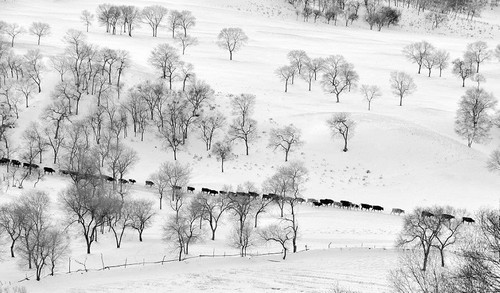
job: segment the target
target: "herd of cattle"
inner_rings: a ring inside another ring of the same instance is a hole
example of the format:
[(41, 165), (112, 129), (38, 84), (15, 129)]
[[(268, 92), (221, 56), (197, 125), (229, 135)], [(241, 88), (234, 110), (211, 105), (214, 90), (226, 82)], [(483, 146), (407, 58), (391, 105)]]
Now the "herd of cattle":
[[(373, 205), (364, 203), (356, 204), (346, 200), (335, 201), (331, 199), (322, 199), (318, 200), (313, 198), (304, 199), (300, 198), (295, 199), (300, 203), (308, 203), (316, 207), (326, 206), (331, 206), (340, 208), (349, 209), (381, 212), (385, 209), (379, 205)], [(104, 175), (98, 175), (80, 174), (76, 171), (64, 170), (59, 170), (59, 173), (63, 175), (78, 176), (85, 178), (91, 177), (104, 180), (108, 182), (118, 182), (121, 184), (135, 184), (137, 180), (131, 179), (116, 179), (110, 176)], [(260, 194), (253, 192), (235, 192), (219, 191), (203, 187), (200, 192), (211, 195), (213, 195), (246, 196), (255, 197), (260, 197)], [(39, 169), (39, 165), (31, 163), (22, 163), (18, 160), (5, 158), (0, 158), (0, 165), (9, 165), (20, 168), (21, 167), (31, 169)], [(288, 200), (292, 198), (283, 198), (276, 194), (270, 193), (268, 194), (262, 194), (262, 199), (267, 200), (277, 201), (281, 199)], [(404, 209), (396, 208), (392, 208), (391, 214), (400, 215), (405, 213)], [(52, 167), (43, 167), (44, 174), (52, 174), (56, 172)], [(440, 214), (441, 219), (450, 220), (456, 218), (452, 215), (446, 214)], [(422, 217), (435, 217), (437, 216), (427, 211), (422, 211)], [(471, 217), (462, 217), (462, 222), (471, 223), (475, 222)], [(151, 187), (154, 185), (154, 181), (146, 180), (144, 185)], [(187, 191), (193, 193), (195, 188), (187, 185)], [(179, 186), (173, 186), (174, 189), (180, 190), (183, 188)]]
[[(372, 205), (364, 203), (356, 204), (346, 200), (342, 200), (338, 202), (331, 199), (321, 199), (319, 200), (311, 198), (307, 199), (301, 198), (296, 198), (295, 200), (300, 203), (309, 203), (315, 207), (326, 206), (332, 206), (340, 208), (351, 209), (363, 210), (370, 211), (376, 211), (380, 212), (385, 211), (383, 207), (379, 205)], [(206, 194), (213, 195), (243, 196), (260, 197), (261, 195), (255, 192), (237, 192), (219, 191), (208, 188), (201, 188), (201, 192)], [(262, 200), (278, 201), (282, 199), (285, 200), (291, 200), (291, 197), (286, 197), (284, 198), (276, 194), (271, 193), (267, 194), (262, 194)], [(391, 209), (391, 214), (400, 215), (405, 213), (404, 209), (396, 208)], [(146, 180), (145, 185), (151, 187), (154, 185), (154, 181)], [(187, 186), (187, 192), (194, 192), (196, 187)], [(181, 189), (181, 186), (174, 186), (174, 189)]]

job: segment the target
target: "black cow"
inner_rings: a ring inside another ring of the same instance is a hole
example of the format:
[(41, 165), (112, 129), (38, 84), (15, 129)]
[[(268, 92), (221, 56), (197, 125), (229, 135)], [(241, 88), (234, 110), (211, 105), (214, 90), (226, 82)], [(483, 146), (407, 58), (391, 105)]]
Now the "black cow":
[(274, 198), (272, 194), (263, 194), (262, 197), (264, 200), (272, 200)]
[(403, 214), (406, 212), (402, 209), (398, 208), (393, 208), (391, 212), (391, 214), (395, 214), (398, 215)]
[(30, 168), (31, 164), (29, 163), (23, 163), (23, 168)]
[(320, 199), (320, 201), (319, 201), (322, 205), (329, 206), (333, 205), (333, 203), (334, 201), (330, 199)]
[(212, 195), (217, 195), (218, 193), (218, 191), (214, 190), (209, 190), (209, 194)]
[(116, 179), (112, 177), (109, 176), (105, 179), (109, 182), (116, 182)]
[(255, 197), (253, 198), (258, 197), (259, 197), (259, 194), (255, 192), (248, 192), (248, 195), (251, 197)]
[(339, 202), (341, 203), (341, 207), (344, 208), (348, 208), (348, 209), (352, 207), (352, 203), (350, 201), (342, 200)]
[(422, 211), (421, 216), (424, 217), (432, 217), (435, 215), (427, 211)]
[(172, 188), (174, 190), (180, 190), (183, 188), (181, 186), (173, 185)]
[(187, 191), (193, 193), (195, 190), (195, 188), (190, 186), (188, 186), (187, 189)]
[(373, 205), (372, 208), (372, 210), (376, 211), (380, 211), (380, 212), (384, 210), (384, 208), (380, 206), (376, 205)]
[(475, 220), (469, 217), (462, 217), (462, 222), (469, 223), (469, 224), (471, 223), (475, 223)]
[(146, 187), (147, 186), (152, 187), (154, 184), (154, 182), (147, 180), (145, 182)]
[(203, 187), (201, 190), (202, 193), (209, 193), (210, 189), (208, 188)]
[(220, 193), (218, 194), (225, 195), (227, 194), (227, 192), (222, 190), (218, 192)]
[(1, 158), (0, 161), (0, 165), (9, 164), (10, 160), (11, 159), (5, 158)]
[(39, 168), (39, 165), (35, 164), (30, 164), (30, 168), (37, 169)]
[(363, 203), (361, 203), (361, 210), (370, 210), (372, 209), (372, 205)]
[(443, 214), (445, 213), (441, 214), (441, 218), (445, 220), (450, 220), (456, 218), (452, 215), (446, 214)]
[(131, 184), (135, 184), (136, 182), (137, 181), (133, 179), (129, 179), (129, 181)]
[(16, 160), (11, 160), (11, 163), (13, 166), (20, 167), (21, 163), (20, 161)]
[(51, 174), (55, 173), (55, 170), (53, 168), (47, 167), (42, 168), (44, 169), (44, 173), (46, 174), (47, 173)]
[(129, 181), (125, 179), (119, 179), (119, 183), (121, 184), (125, 184), (129, 183)]
[(321, 204), (323, 203), (319, 202), (315, 201), (317, 202), (312, 202), (313, 206), (318, 207), (323, 205)]

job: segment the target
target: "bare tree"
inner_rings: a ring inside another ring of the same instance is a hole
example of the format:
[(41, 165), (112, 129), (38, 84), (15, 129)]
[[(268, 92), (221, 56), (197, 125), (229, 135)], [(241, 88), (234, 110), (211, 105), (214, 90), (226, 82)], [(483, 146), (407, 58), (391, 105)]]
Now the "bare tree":
[(55, 55), (57, 56), (52, 56), (50, 59), (52, 67), (53, 68), (59, 73), (61, 82), (64, 82), (64, 77), (67, 72), (70, 71), (69, 59), (66, 56), (62, 55)]
[(390, 83), (394, 94), (399, 97), (399, 106), (402, 106), (403, 97), (404, 98), (411, 94), (416, 90), (416, 86), (414, 82), (412, 77), (408, 74), (404, 72), (399, 71), (391, 72)]
[(182, 187), (186, 186), (189, 181), (191, 173), (191, 169), (190, 169), (189, 165), (183, 165), (177, 162), (173, 163), (169, 162), (166, 162), (161, 165), (159, 170), (157, 174), (166, 184), (167, 188), (171, 190), (171, 200), (175, 200), (175, 194), (179, 192), (178, 187)]
[(203, 212), (202, 215), (202, 219), (208, 223), (211, 231), (211, 240), (215, 240), (216, 231), (219, 226), (219, 222), (222, 216), (230, 209), (231, 205), (231, 201), (228, 196), (222, 195), (210, 196), (206, 196), (202, 194), (198, 194), (196, 199), (199, 203), (200, 207)]
[(68, 254), (70, 241), (68, 236), (65, 231), (56, 227), (52, 227), (52, 228), (48, 230), (48, 234), (47, 238), (49, 243), (47, 244), (49, 253), (48, 259), (48, 263), (50, 266), (50, 275), (54, 276), (56, 266), (62, 259), (62, 258)]
[(254, 207), (254, 198), (249, 196), (238, 196), (230, 194), (228, 196), (231, 202), (231, 209), (237, 221), (234, 231), (232, 234), (232, 242), (231, 244), (240, 250), (240, 254), (242, 257), (246, 255), (247, 250), (252, 244), (252, 238), (253, 228), (249, 221), (249, 217), (251, 214)]
[(29, 79), (31, 79), (38, 87), (38, 92), (41, 93), (41, 80), (42, 82), (41, 76), (42, 72), (45, 68), (43, 61), (43, 56), (37, 48), (36, 50), (30, 50), (24, 55), (25, 63), (24, 62), (25, 68), (25, 73)]
[(179, 75), (179, 77), (182, 82), (182, 91), (185, 92), (186, 90), (186, 85), (190, 82), (196, 83), (196, 75), (194, 71), (194, 67), (191, 63), (187, 63), (181, 62), (180, 65), (181, 65)]
[[(59, 152), (65, 141), (65, 135), (59, 135), (55, 138), (55, 130), (56, 130), (54, 126), (49, 124), (43, 129), (44, 134), (45, 133), (47, 144), (52, 149), (53, 153), (53, 164), (57, 164)], [(64, 134), (65, 128), (63, 127), (57, 130), (60, 132), (63, 132)]]
[(27, 31), (22, 27), (20, 26), (16, 23), (11, 23), (13, 24), (9, 24), (4, 28), (3, 32), (11, 37), (11, 47), (14, 47), (14, 41), (16, 37), (20, 34), (24, 33)]
[(381, 97), (381, 91), (379, 87), (375, 85), (367, 85), (365, 84), (361, 86), (361, 92), (362, 92), (364, 96), (364, 101), (365, 99), (368, 103), (368, 109), (370, 112), (371, 108), (371, 105), (372, 101)]
[(343, 56), (335, 55), (336, 56), (331, 56), (325, 59), (325, 67), (323, 75), (322, 84), (325, 91), (335, 94), (337, 103), (341, 102), (340, 101), (340, 96), (346, 89), (350, 91), (351, 87), (355, 87), (359, 77), (355, 71), (353, 65), (345, 60)]
[(176, 42), (179, 44), (182, 49), (182, 55), (186, 54), (185, 53), (186, 48), (191, 46), (195, 46), (199, 43), (197, 38), (188, 35), (180, 34), (178, 33), (175, 37)]
[(224, 170), (224, 162), (231, 159), (233, 157), (231, 140), (226, 139), (225, 140), (216, 142), (213, 146), (211, 150), (211, 152), (217, 159), (221, 161), (221, 171), (223, 174)]
[(422, 42), (418, 42), (410, 44), (404, 47), (403, 52), (403, 53), (407, 59), (409, 59), (412, 63), (416, 63), (418, 66), (418, 74), (420, 74), (422, 65), (424, 61), (435, 49), (433, 45), (425, 41), (420, 41)]
[(264, 241), (268, 242), (272, 241), (280, 244), (283, 250), (283, 260), (285, 260), (287, 255), (288, 248), (288, 244), (292, 238), (292, 231), (281, 226), (276, 224), (267, 227), (259, 231), (259, 235)]
[[(441, 266), (445, 268), (445, 252), (448, 248), (456, 243), (462, 236), (463, 220), (461, 220), (463, 215), (465, 214), (465, 210), (458, 210), (450, 206), (447, 206), (442, 208), (438, 208), (432, 211), (433, 214), (439, 218), (441, 218), (441, 226), (439, 232), (436, 236), (436, 240), (432, 247), (436, 248), (439, 252), (441, 261)], [(455, 218), (447, 218), (449, 214)]]
[(91, 181), (81, 180), (80, 182), (61, 192), (59, 200), (63, 207), (67, 215), (70, 224), (76, 223), (81, 226), (83, 236), (85, 240), (87, 249), (87, 254), (91, 254), (91, 245), (96, 241), (97, 233), (97, 228), (104, 224), (104, 215), (108, 212), (110, 208), (107, 204), (106, 198), (109, 191), (105, 189), (105, 187), (99, 184), (95, 184)]
[(194, 200), (191, 200), (186, 207), (182, 212), (180, 219), (180, 221), (184, 221), (186, 230), (184, 232), (185, 241), (184, 250), (184, 254), (189, 255), (189, 245), (196, 242), (200, 240), (203, 233), (202, 227), (198, 226), (198, 220), (201, 219), (203, 211), (200, 206), (198, 201)]
[(196, 19), (192, 14), (190, 11), (183, 10), (182, 12), (181, 10), (179, 21), (178, 19), (179, 26), (183, 29), (184, 33), (184, 37), (187, 37), (187, 30), (195, 26), (196, 24)]
[(153, 217), (154, 217), (155, 213), (153, 210), (153, 202), (147, 200), (141, 199), (136, 200), (132, 200), (131, 203), (132, 210), (131, 213), (132, 218), (131, 219), (130, 227), (138, 231), (139, 237), (139, 241), (142, 242), (143, 240), (143, 233), (145, 229), (151, 226)]
[(275, 149), (280, 148), (285, 152), (285, 162), (289, 161), (288, 160), (288, 156), (291, 150), (292, 150), (292, 146), (300, 147), (304, 143), (301, 139), (301, 130), (296, 127), (292, 124), (279, 128), (272, 128), (270, 132), (270, 137), (268, 147)]
[(21, 206), (17, 203), (8, 203), (0, 206), (0, 228), (6, 232), (9, 236), (11, 241), (10, 250), (11, 258), (15, 257), (15, 245), (17, 240), (21, 237), (26, 216)]
[(172, 38), (174, 38), (177, 30), (180, 26), (180, 20), (182, 16), (180, 11), (175, 10), (171, 10), (168, 17), (168, 25), (169, 29), (172, 33)]
[(348, 151), (348, 140), (353, 136), (353, 132), (356, 125), (355, 121), (351, 119), (350, 114), (343, 112), (334, 114), (330, 119), (327, 120), (327, 124), (331, 131), (333, 136), (341, 136), (344, 141), (344, 146), (343, 151), (346, 152)]
[(287, 65), (279, 68), (275, 71), (275, 73), (281, 80), (285, 82), (285, 90), (283, 91), (287, 92), (289, 80), (295, 75), (295, 72), (296, 68)]
[(221, 130), (224, 126), (226, 122), (225, 116), (221, 112), (218, 111), (214, 112), (210, 112), (210, 114), (203, 114), (198, 121), (197, 124), (200, 130), (200, 135), (201, 139), (205, 142), (206, 150), (209, 151), (212, 146), (212, 141), (217, 130)]
[(152, 35), (153, 37), (157, 37), (158, 32), (158, 28), (161, 24), (164, 18), (167, 14), (168, 12), (167, 8), (157, 5), (153, 5), (155, 6), (147, 6), (143, 8), (142, 13), (145, 22), (151, 27), (153, 32)]
[(297, 253), (297, 244), (299, 227), (298, 223), (296, 206), (301, 202), (301, 196), (304, 190), (304, 185), (307, 180), (308, 171), (304, 165), (304, 162), (296, 161), (285, 166), (281, 166), (277, 171), (278, 176), (285, 179), (285, 187), (289, 196), (285, 197), (284, 198), (288, 208), (288, 214), (281, 219), (285, 224), (287, 229), (291, 231), (293, 253)]
[(63, 126), (65, 121), (69, 120), (70, 115), (69, 108), (67, 101), (63, 100), (55, 101), (46, 108), (42, 116), (46, 119), (53, 122), (54, 126), (54, 139), (58, 139), (59, 137), (61, 127)]
[(442, 219), (423, 208), (416, 208), (413, 212), (406, 215), (404, 219), (404, 226), (398, 237), (397, 244), (399, 247), (403, 247), (407, 246), (419, 248), (421, 249), (423, 262), (421, 270), (426, 271), (430, 253), (432, 249), (440, 230)]
[(487, 164), (488, 169), (492, 172), (500, 172), (500, 149), (497, 149), (492, 152), (488, 161)]
[(24, 97), (25, 99), (25, 105), (27, 109), (29, 106), (29, 101), (32, 95), (32, 93), (36, 91), (36, 87), (34, 83), (30, 80), (28, 79), (23, 79), (25, 80), (21, 80), (21, 82), (17, 83), (16, 88)]
[(464, 60), (456, 59), (452, 62), (453, 66), (452, 72), (456, 75), (462, 79), (462, 87), (465, 87), (465, 81), (467, 78), (471, 78), (474, 74), (475, 69), (472, 60)]
[(427, 54), (423, 60), (423, 66), (428, 69), (428, 77), (432, 76), (431, 75), (432, 70), (437, 64), (437, 60), (435, 56), (435, 52), (434, 50)]
[(86, 28), (86, 32), (89, 32), (89, 28), (92, 24), (93, 22), (95, 17), (92, 13), (87, 10), (83, 10), (81, 14), (80, 19), (85, 26)]
[(179, 218), (173, 215), (171, 215), (166, 222), (163, 227), (163, 231), (164, 239), (173, 246), (176, 251), (177, 249), (178, 257), (178, 261), (182, 261), (182, 257), (185, 246), (186, 240), (185, 235), (185, 231), (188, 229), (186, 225), (186, 221), (179, 221)]
[(448, 67), (449, 66), (449, 62), (450, 56), (448, 52), (444, 50), (437, 50), (434, 54), (436, 65), (439, 69), (439, 77), (443, 76), (442, 75), (442, 71)]
[(217, 43), (219, 47), (223, 49), (228, 50), (230, 57), (229, 59), (232, 60), (233, 56), (233, 52), (235, 52), (239, 50), (248, 42), (248, 38), (241, 28), (223, 28), (219, 34)]
[(134, 6), (128, 6), (121, 6), (121, 13), (123, 21), (123, 27), (125, 32), (128, 32), (129, 37), (132, 37), (132, 31), (140, 25), (138, 24), (142, 19), (142, 15), (140, 9)]
[(111, 23), (110, 25), (111, 21), (112, 15), (111, 17), (112, 11), (112, 6), (109, 4), (102, 4), (98, 6), (97, 11), (97, 18), (99, 22), (100, 23), (106, 26), (106, 33), (110, 33)]
[(123, 200), (115, 195), (114, 197), (110, 197), (111, 202), (111, 206), (110, 213), (105, 215), (109, 224), (109, 226), (112, 231), (115, 238), (116, 246), (118, 248), (120, 248), (125, 230), (131, 225), (132, 221), (133, 205), (134, 203), (126, 199)]
[(459, 135), (467, 140), (468, 147), (471, 147), (473, 143), (481, 143), (489, 138), (489, 132), (492, 126), (492, 115), (490, 112), (495, 108), (497, 101), (492, 93), (487, 93), (484, 89), (474, 88), (469, 88), (461, 98), (455, 121), (455, 132)]
[(38, 37), (37, 45), (40, 45), (40, 42), (41, 38), (47, 36), (51, 34), (51, 29), (49, 24), (40, 22), (33, 22), (29, 29), (30, 34), (35, 35)]
[(468, 44), (464, 55), (464, 59), (469, 59), (473, 60), (476, 64), (476, 73), (479, 73), (479, 70), (480, 64), (487, 60), (491, 57), (492, 53), (489, 49), (488, 51), (488, 46), (486, 42), (482, 41), (476, 41), (476, 42)]
[(153, 50), (149, 59), (149, 63), (155, 68), (161, 71), (161, 77), (164, 79), (168, 79), (171, 90), (172, 88), (172, 83), (175, 79), (176, 75), (175, 71), (180, 67), (180, 57), (176, 52), (174, 48), (167, 44), (160, 44)]
[(252, 115), (255, 104), (255, 96), (248, 94), (242, 94), (242, 95), (233, 97), (231, 100), (231, 105), (233, 112), (237, 116), (229, 127), (229, 136), (231, 140), (235, 140), (239, 139), (244, 141), (246, 149), (246, 155), (250, 154), (249, 153), (249, 143), (257, 139), (257, 121), (249, 117)]
[(307, 63), (311, 60), (310, 59), (307, 55), (305, 51), (301, 50), (292, 50), (287, 54), (287, 58), (289, 59), (291, 66), (296, 68), (299, 75), (302, 74), (302, 69), (305, 65)]

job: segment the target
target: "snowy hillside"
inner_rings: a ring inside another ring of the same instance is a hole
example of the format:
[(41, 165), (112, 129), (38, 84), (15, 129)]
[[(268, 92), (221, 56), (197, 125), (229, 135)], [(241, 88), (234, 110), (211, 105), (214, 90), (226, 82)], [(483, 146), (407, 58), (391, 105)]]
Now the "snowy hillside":
[[(399, 207), (408, 211), (418, 206), (447, 205), (467, 209), (471, 214), (481, 207), (498, 206), (500, 185), (499, 175), (488, 171), (485, 165), (490, 153), (500, 145), (499, 129), (493, 128), (491, 141), (468, 148), (466, 142), (454, 132), (454, 121), (459, 99), (465, 92), (460, 80), (446, 68), (442, 77), (417, 74), (417, 67), (403, 56), (402, 47), (416, 41), (426, 40), (438, 48), (449, 50), (452, 60), (461, 57), (467, 44), (476, 40), (444, 31), (433, 33), (411, 28), (407, 18), (402, 25), (378, 32), (369, 30), (360, 20), (352, 27), (296, 20), (294, 9), (284, 1), (260, 0), (243, 1), (213, 0), (120, 1), (110, 0), (110, 4), (142, 6), (160, 4), (170, 9), (190, 10), (198, 21), (189, 33), (199, 39), (199, 44), (188, 48), (182, 60), (193, 64), (197, 78), (206, 81), (215, 91), (214, 105), (230, 118), (229, 96), (247, 93), (256, 95), (255, 118), (258, 122), (258, 140), (250, 145), (250, 154), (246, 157), (243, 144), (237, 142), (234, 147), (236, 158), (225, 163), (225, 173), (220, 173), (220, 163), (210, 154), (196, 134), (190, 134), (186, 145), (178, 154), (178, 162), (189, 164), (192, 170), (190, 186), (220, 190), (226, 185), (236, 186), (246, 181), (253, 181), (258, 187), (284, 163), (284, 153), (267, 148), (271, 128), (292, 123), (301, 130), (304, 145), (290, 154), (290, 159), (303, 161), (309, 172), (303, 197), (364, 202), (384, 206), (385, 212), (350, 211), (329, 207), (316, 208), (305, 204), (299, 207), (300, 237), (299, 250), (310, 249), (282, 261), (279, 255), (238, 258), (193, 259), (182, 262), (66, 274), (68, 264), (64, 262), (58, 275), (37, 282), (32, 279), (21, 283), (30, 292), (188, 292), (270, 292), (276, 290), (300, 292), (331, 292), (337, 283), (362, 292), (389, 292), (385, 276), (398, 257), (392, 248), (402, 223), (401, 217), (389, 214), (392, 208)], [(79, 18), (82, 10), (94, 11), (102, 1), (40, 0), (0, 1), (0, 20), (28, 27), (34, 20), (50, 23), (53, 32), (37, 47), (35, 37), (26, 33), (17, 36), (14, 51), (23, 55), (28, 49), (40, 48), (48, 67), (49, 57), (62, 53), (65, 46), (63, 37), (68, 29), (86, 30)], [(370, 112), (358, 88), (342, 95), (340, 103), (336, 103), (334, 94), (325, 94), (318, 79), (308, 92), (306, 82), (299, 79), (284, 92), (284, 85), (275, 74), (275, 70), (288, 62), (285, 55), (291, 50), (305, 50), (311, 58), (340, 54), (353, 64), (360, 77), (360, 84), (379, 85), (383, 96), (374, 101)], [(123, 248), (115, 249), (112, 235), (105, 235), (95, 246), (91, 255), (85, 256), (85, 245), (76, 227), (67, 230), (72, 240), (70, 255), (74, 271), (84, 267), (74, 262), (86, 262), (90, 269), (101, 269), (103, 256), (107, 265), (159, 260), (175, 258), (175, 253), (162, 239), (162, 224), (170, 213), (163, 209), (155, 218), (153, 227), (145, 231), (145, 242), (139, 243), (133, 230), (125, 232)], [(124, 34), (111, 35), (95, 22), (87, 35), (88, 41), (101, 47), (128, 50), (133, 64), (123, 75), (126, 90), (138, 83), (159, 76), (148, 63), (151, 50), (163, 42), (177, 47), (167, 28), (161, 26), (158, 38), (151, 37), (150, 29), (145, 23), (135, 30), (132, 38)], [(146, 132), (144, 142), (130, 134), (124, 141), (138, 152), (139, 160), (127, 176), (139, 182), (130, 189), (133, 197), (157, 200), (154, 190), (143, 185), (164, 161), (174, 161), (172, 152), (164, 148), (152, 127)], [(29, 108), (22, 109), (12, 140), (18, 141), (30, 122), (38, 120), (43, 110), (51, 101), (50, 96), (59, 78), (56, 72), (44, 73), (41, 93), (35, 95)], [(332, 137), (325, 121), (337, 112), (350, 112), (357, 125), (348, 152), (342, 152), (342, 139)], [(248, 44), (229, 61), (227, 52), (216, 46), (217, 34), (224, 27), (240, 27), (249, 36)], [(8, 255), (8, 242), (6, 238), (0, 247), (0, 283), (14, 283), (33, 274)], [(231, 220), (228, 214), (218, 240), (194, 244), (190, 254), (234, 254), (239, 252), (227, 244)], [(389, 82), (390, 73), (397, 70), (411, 73), (418, 88), (400, 107), (398, 98), (392, 94)], [(46, 175), (36, 188), (46, 190), (52, 200), (54, 215), (60, 219), (64, 218), (57, 200), (59, 192), (69, 184), (68, 176)], [(486, 79), (484, 89), (497, 95), (500, 91), (500, 65), (495, 58), (483, 63), (481, 70)], [(483, 21), (491, 25), (483, 40), (493, 49), (498, 41), (498, 11), (486, 12)], [(3, 183), (0, 204), (16, 199), (22, 191)], [(260, 243), (251, 249), (252, 253), (280, 252), (279, 246)], [(265, 224), (276, 219), (278, 211), (274, 208), (262, 218)], [(84, 97), (81, 107), (83, 117), (93, 100)], [(51, 155), (47, 153), (43, 166), (61, 168), (51, 163)], [(25, 183), (25, 189), (32, 189), (33, 182)], [(6, 177), (5, 167), (0, 167), (0, 172)], [(180, 88), (182, 83), (176, 82), (173, 87)]]

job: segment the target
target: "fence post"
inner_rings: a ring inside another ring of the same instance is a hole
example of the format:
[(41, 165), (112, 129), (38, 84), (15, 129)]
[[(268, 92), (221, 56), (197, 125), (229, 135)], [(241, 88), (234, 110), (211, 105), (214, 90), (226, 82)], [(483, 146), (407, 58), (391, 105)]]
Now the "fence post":
[(101, 257), (102, 267), (103, 272), (105, 268), (103, 257), (103, 253), (101, 253)]
[(68, 273), (71, 273), (71, 257), (69, 257), (68, 260)]

